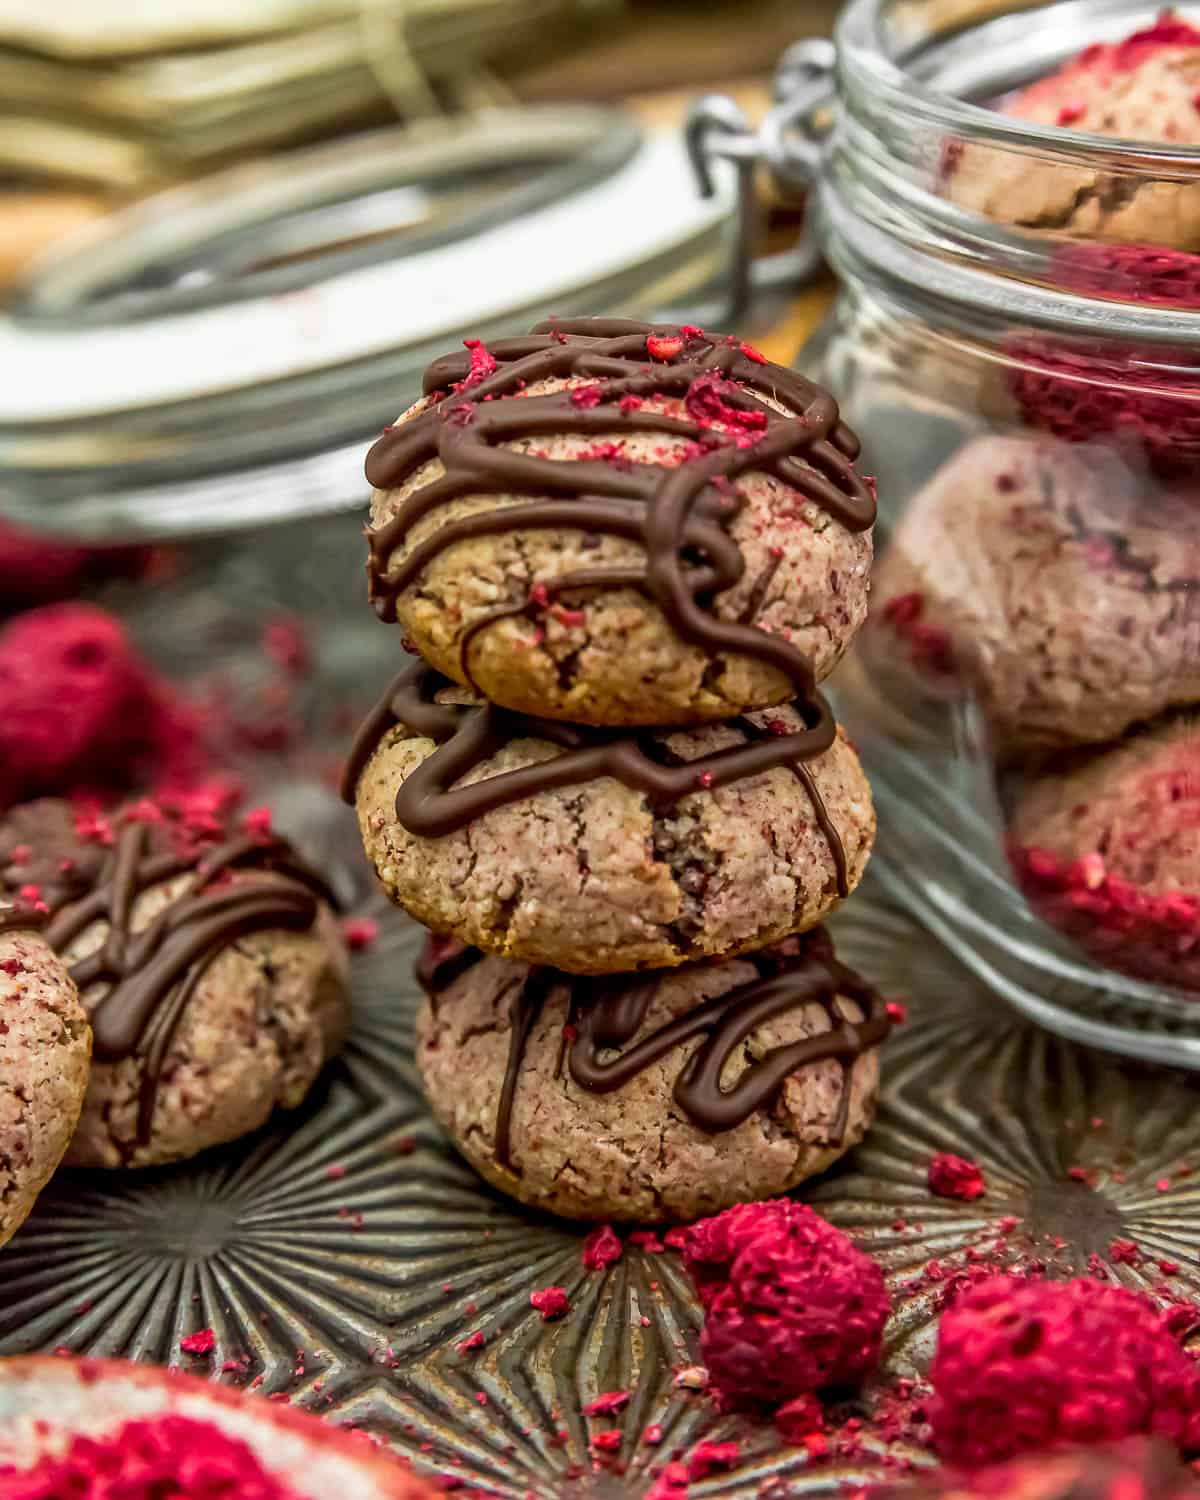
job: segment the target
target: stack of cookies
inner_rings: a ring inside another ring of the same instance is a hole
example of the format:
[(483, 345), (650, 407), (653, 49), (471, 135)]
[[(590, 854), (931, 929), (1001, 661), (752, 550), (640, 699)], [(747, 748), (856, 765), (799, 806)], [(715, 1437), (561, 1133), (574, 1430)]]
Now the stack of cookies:
[(259, 1128), (277, 1106), (298, 1106), (345, 1034), (349, 1013), (347, 957), (331, 893), (288, 843), (274, 835), (261, 809), (235, 827), (220, 816), (211, 797), (199, 791), (161, 800), (144, 799), (104, 814), (88, 803), (45, 798), (13, 808), (0, 824), (0, 1247), (15, 1233), (61, 1160), (75, 1167), (147, 1167), (186, 1158)]
[(859, 449), (829, 394), (739, 342), (697, 329), (604, 320), (561, 321), (433, 362), (420, 400), (371, 450), (370, 596), (381, 620), (399, 623), (417, 660), (394, 682), (361, 731), (346, 772), (367, 851), (390, 896), (434, 932), (420, 971), (428, 996), (418, 1023), (418, 1060), (432, 1107), (464, 1155), (492, 1182), (534, 1206), (579, 1219), (679, 1220), (786, 1189), (827, 1166), (861, 1137), (870, 1121), (888, 1015), (878, 995), (838, 962), (820, 923), (861, 879), (875, 829), (869, 790), (857, 758), (817, 690), (864, 620), (869, 582), (874, 493), (853, 465)]

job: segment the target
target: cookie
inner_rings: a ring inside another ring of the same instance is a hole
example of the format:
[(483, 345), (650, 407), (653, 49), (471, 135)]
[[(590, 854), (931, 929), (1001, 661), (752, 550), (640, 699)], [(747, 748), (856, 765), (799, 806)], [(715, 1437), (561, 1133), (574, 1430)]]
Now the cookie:
[(17, 1231), (63, 1156), (79, 1118), (88, 1081), (91, 1033), (75, 984), (35, 928), (42, 916), (7, 905), (0, 906), (0, 1247)]
[(417, 1020), (417, 1060), (432, 1110), (465, 1157), (494, 1185), (532, 1206), (574, 1219), (632, 1221), (688, 1220), (738, 1202), (776, 1194), (823, 1170), (861, 1139), (872, 1118), (879, 1077), (879, 1048), (890, 1026), (882, 998), (836, 959), (829, 935), (819, 929), (749, 957), (639, 976), (584, 980), (442, 943), (426, 956), (423, 977), (430, 995)]
[(859, 883), (876, 825), (870, 792), (857, 757), (822, 704), (808, 723), (790, 706), (687, 732), (625, 733), (581, 728), (496, 710), (419, 665), (401, 676), (364, 727), (347, 768), (346, 791), (355, 798), (364, 845), (389, 896), (427, 926), (497, 954), (582, 974), (662, 967), (754, 949), (816, 924)]
[(112, 818), (74, 812), (65, 802), (42, 801), (13, 810), (0, 827), (0, 890), (22, 886), (50, 909), (44, 937), (70, 969), (91, 1019), (96, 1050), (83, 1113), (66, 1159), (76, 1166), (144, 1166), (185, 1158), (258, 1128), (275, 1108), (298, 1106), (345, 1032), (348, 1010), (346, 954), (324, 885), (256, 815), (245, 832), (223, 828), (206, 809), (195, 815), (169, 804), (141, 802)]
[(45, 794), (99, 789), (127, 791), (140, 786), (193, 777), (203, 766), (199, 718), (138, 653), (121, 622), (95, 606), (74, 603), (47, 606), (18, 615), (0, 631), (0, 807)]
[[(1055, 335), (1020, 332), (1006, 339), (1005, 379), (1024, 424), (1073, 442), (1107, 441), (1118, 447), (1134, 466), (1145, 466), (1168, 482), (1200, 475), (1200, 363), (1191, 347), (1139, 344), (1107, 338), (1070, 339)], [(1143, 245), (1065, 244), (1051, 256), (1047, 279), (1081, 295), (1157, 307), (1200, 308), (1200, 256)]]
[(1153, 725), (1112, 746), (1061, 761), (1053, 770), (1012, 779), (1009, 785), (1008, 845), (1010, 858), (1029, 902), (1044, 920), (1070, 937), (1101, 963), (1141, 978), (1200, 991), (1200, 726), (1190, 717), (1176, 717)]
[[(1002, 223), (1090, 238), (1193, 249), (1200, 245), (1200, 188), (1183, 181), (1140, 174), (1077, 165), (990, 146), (969, 144), (952, 149), (945, 163), (943, 190), (958, 206)], [(1000, 107), (1006, 114), (1033, 122), (1132, 141), (1161, 142), (1175, 146), (1200, 145), (1200, 117), (1194, 105), (1200, 82), (1200, 31), (1167, 11), (1149, 27), (1117, 43), (1093, 44), (1052, 74), (1009, 97)]]
[(718, 720), (806, 695), (835, 665), (866, 615), (874, 508), (872, 487), (853, 467), (859, 446), (827, 392), (738, 342), (698, 330), (601, 319), (541, 324), (533, 333), (437, 360), (425, 374), (425, 397), (380, 438), (367, 457), (367, 477), (373, 485), (369, 573), (372, 599), (383, 620), (398, 620), (418, 653), (443, 674), (508, 709), (596, 726), (670, 725)]
[(34, 1356), (0, 1360), (0, 1492), (27, 1500), (98, 1500), (118, 1494), (130, 1497), (242, 1496), (262, 1500), (430, 1500), (441, 1492), (414, 1476), (409, 1468), (367, 1440), (298, 1409), (170, 1370), (118, 1361)]
[(871, 618), (862, 639), (864, 668), (896, 701), (978, 699), (1001, 753), (1110, 740), (1140, 721), (1200, 697), (1200, 511), (1185, 496), (1148, 492), (1112, 455), (1047, 439), (991, 436), (967, 443), (908, 505), (876, 570)]

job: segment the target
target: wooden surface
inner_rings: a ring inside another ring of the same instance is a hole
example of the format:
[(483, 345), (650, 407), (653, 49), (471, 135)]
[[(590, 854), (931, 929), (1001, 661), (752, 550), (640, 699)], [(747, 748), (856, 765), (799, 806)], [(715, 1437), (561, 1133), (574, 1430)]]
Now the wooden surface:
[(769, 77), (780, 54), (791, 42), (807, 36), (829, 35), (839, 4), (835, 0), (668, 0), (630, 0), (622, 17), (577, 51), (529, 69), (511, 82), (521, 98), (563, 100), (575, 98), (610, 99), (671, 88), (707, 86), (720, 79)]

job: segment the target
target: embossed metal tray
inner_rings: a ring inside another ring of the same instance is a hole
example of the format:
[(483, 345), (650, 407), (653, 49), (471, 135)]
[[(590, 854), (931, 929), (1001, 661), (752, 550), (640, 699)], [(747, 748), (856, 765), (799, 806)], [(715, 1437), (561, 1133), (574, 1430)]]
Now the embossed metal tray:
[[(872, 1477), (873, 1459), (814, 1463), (805, 1450), (784, 1448), (771, 1427), (718, 1413), (706, 1396), (673, 1386), (674, 1370), (696, 1362), (700, 1315), (676, 1256), (627, 1243), (622, 1260), (601, 1274), (581, 1265), (582, 1228), (530, 1214), (485, 1186), (445, 1142), (423, 1105), (411, 1056), (417, 928), (373, 893), (350, 813), (332, 799), (311, 742), (258, 764), (258, 779), (291, 829), (380, 923), (379, 941), (355, 960), (355, 1019), (348, 1047), (304, 1107), (243, 1142), (177, 1168), (124, 1175), (61, 1173), (0, 1259), (0, 1354), (60, 1348), (171, 1364), (280, 1397), (376, 1435), (427, 1469), (502, 1496), (561, 1496), (565, 1488), (639, 1494), (663, 1459), (703, 1436), (742, 1438), (737, 1466), (694, 1487), (694, 1494), (750, 1495), (777, 1476), (795, 1491), (822, 1492)], [(1118, 1280), (1147, 1289), (1162, 1283), (1158, 1260), (1177, 1263), (1171, 1286), (1200, 1297), (1200, 1104), (1193, 1078), (1120, 1061), (1040, 1032), (1005, 1007), (887, 900), (871, 876), (833, 923), (842, 954), (909, 1010), (886, 1052), (879, 1119), (864, 1146), (801, 1194), (880, 1257), (895, 1297), (885, 1367), (899, 1376), (920, 1373), (930, 1353), (938, 1286), (926, 1270), (962, 1266), (1014, 1216), (1013, 1253), (1040, 1253), (1056, 1272), (1082, 1271), (1116, 1239), (1136, 1240), (1146, 1261), (1113, 1267)], [(257, 622), (280, 609), (303, 609), (321, 669), (304, 690), (310, 727), (329, 724), (332, 704), (367, 702), (390, 668), (396, 639), (354, 604), (362, 545), (344, 518), (326, 535), (296, 527), (248, 548), (199, 554), (170, 595), (139, 594), (126, 600), (128, 617), (169, 666), (196, 671), (219, 646), (232, 671), (251, 670)], [(981, 1162), (989, 1191), (970, 1205), (929, 1196), (926, 1165), (935, 1151), (953, 1150)], [(548, 1323), (529, 1305), (529, 1291), (554, 1283), (568, 1290), (570, 1311)], [(589, 1422), (581, 1408), (601, 1391), (632, 1392), (621, 1415)], [(624, 1447), (594, 1469), (588, 1432), (620, 1425)], [(211, 1326), (216, 1342), (210, 1354), (186, 1354), (180, 1340)], [(648, 1448), (639, 1439), (648, 1423), (663, 1426), (663, 1444)], [(465, 1352), (458, 1345), (478, 1330), (484, 1345)]]

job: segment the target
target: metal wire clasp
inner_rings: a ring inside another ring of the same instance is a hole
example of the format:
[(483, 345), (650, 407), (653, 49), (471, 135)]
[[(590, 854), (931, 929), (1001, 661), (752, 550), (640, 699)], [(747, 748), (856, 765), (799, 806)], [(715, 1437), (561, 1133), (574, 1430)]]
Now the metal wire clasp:
[(738, 104), (726, 95), (711, 93), (694, 101), (685, 124), (685, 143), (701, 195), (708, 198), (714, 191), (713, 163), (720, 161), (731, 163), (737, 174), (738, 235), (729, 281), (726, 315), (731, 321), (744, 313), (756, 288), (799, 283), (813, 276), (821, 256), (807, 219), (796, 248), (755, 264), (761, 225), (754, 180), (758, 164), (764, 164), (781, 193), (794, 195), (811, 187), (820, 168), (821, 144), (813, 129), (824, 102), (832, 100), (835, 45), (827, 39), (805, 39), (786, 49), (777, 66), (773, 83), (774, 103), (756, 130)]

